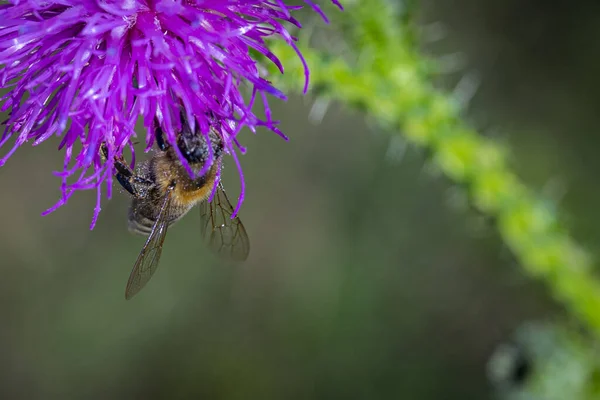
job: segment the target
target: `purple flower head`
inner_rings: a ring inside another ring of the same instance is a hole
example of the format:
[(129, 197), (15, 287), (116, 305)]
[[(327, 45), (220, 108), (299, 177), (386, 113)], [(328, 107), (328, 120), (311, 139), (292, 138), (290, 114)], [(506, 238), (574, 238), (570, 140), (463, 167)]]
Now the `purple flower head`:
[[(110, 199), (115, 157), (129, 147), (133, 152), (135, 122), (141, 117), (146, 129), (146, 151), (153, 147), (155, 122), (164, 130), (167, 142), (176, 143), (176, 133), (181, 127), (180, 113), (184, 114), (190, 126), (205, 135), (213, 128), (221, 135), (227, 153), (232, 156), (239, 170), (242, 188), (235, 214), (244, 198), (244, 183), (237, 152), (246, 152), (236, 138), (243, 125), (253, 131), (262, 125), (285, 138), (270, 115), (266, 95), (285, 99), (285, 95), (264, 78), (253, 54), (260, 53), (283, 71), (283, 66), (267, 46), (266, 38), (278, 37), (295, 49), (305, 66), (306, 86), (308, 82), (308, 69), (284, 23), (301, 26), (291, 13), (302, 7), (286, 5), (283, 0), (261, 1), (257, 0), (13, 0), (5, 4), (0, 3), (0, 85), (4, 90), (0, 102), (1, 110), (10, 112), (0, 138), (0, 146), (10, 148), (0, 160), (0, 167), (24, 143), (30, 141), (36, 145), (54, 136), (61, 138), (59, 148), (65, 150), (64, 169), (56, 173), (62, 180), (62, 198), (46, 214), (63, 205), (76, 190), (96, 189), (98, 198), (92, 223), (92, 229), (99, 213), (103, 182)], [(265, 118), (258, 117), (252, 110), (257, 97), (265, 104)], [(98, 151), (105, 142), (109, 156), (104, 161)], [(304, 1), (327, 21), (324, 14), (315, 3)], [(241, 85), (250, 88), (247, 100), (242, 96)], [(180, 153), (181, 162), (194, 174)], [(211, 166), (206, 165), (200, 175)]]

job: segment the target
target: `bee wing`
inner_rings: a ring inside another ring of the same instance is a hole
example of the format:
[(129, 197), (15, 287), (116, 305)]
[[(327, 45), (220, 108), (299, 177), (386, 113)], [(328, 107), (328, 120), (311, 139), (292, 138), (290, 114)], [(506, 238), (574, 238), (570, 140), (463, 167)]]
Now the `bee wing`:
[(243, 261), (247, 259), (250, 247), (249, 240), (246, 230), (239, 217), (231, 219), (234, 210), (221, 184), (219, 184), (212, 202), (205, 201), (201, 203), (200, 208), (201, 213), (202, 235), (209, 248), (223, 258), (233, 261)]
[(142, 289), (148, 282), (158, 267), (163, 245), (166, 235), (169, 223), (170, 206), (172, 197), (172, 189), (169, 189), (165, 196), (158, 215), (146, 242), (140, 253), (132, 270), (129, 279), (127, 283), (125, 295), (126, 299), (130, 299)]

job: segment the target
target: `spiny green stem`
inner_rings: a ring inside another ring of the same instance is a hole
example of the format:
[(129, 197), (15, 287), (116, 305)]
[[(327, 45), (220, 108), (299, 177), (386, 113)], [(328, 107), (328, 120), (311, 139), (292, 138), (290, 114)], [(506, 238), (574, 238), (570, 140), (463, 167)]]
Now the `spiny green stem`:
[[(305, 46), (301, 49), (311, 65), (311, 85), (320, 89), (321, 95), (360, 109), (377, 120), (392, 134), (402, 134), (406, 140), (430, 150), (435, 163), (452, 180), (466, 187), (474, 205), (482, 212), (496, 219), (498, 228), (505, 242), (512, 250), (527, 273), (546, 282), (554, 296), (565, 304), (572, 313), (583, 321), (600, 336), (600, 282), (591, 275), (592, 258), (569, 235), (560, 224), (555, 211), (523, 183), (507, 163), (506, 150), (498, 143), (481, 135), (464, 121), (457, 101), (449, 94), (436, 89), (432, 83), (432, 62), (419, 51), (410, 29), (394, 7), (384, 0), (345, 1), (345, 12), (332, 18), (337, 33), (342, 35), (351, 54), (341, 54), (345, 58), (333, 56), (330, 52), (306, 47), (307, 40), (299, 40)], [(286, 72), (277, 83), (285, 88), (299, 91), (303, 71), (295, 53), (287, 47), (274, 42), (273, 49), (286, 67)]]

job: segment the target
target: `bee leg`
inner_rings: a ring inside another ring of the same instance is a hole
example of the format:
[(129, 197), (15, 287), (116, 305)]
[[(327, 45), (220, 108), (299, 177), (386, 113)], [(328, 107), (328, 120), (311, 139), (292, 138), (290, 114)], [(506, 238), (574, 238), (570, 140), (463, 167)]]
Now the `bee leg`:
[(117, 170), (116, 178), (123, 188), (136, 198), (141, 198), (145, 197), (149, 189), (153, 184), (153, 182), (145, 178), (134, 173), (129, 167), (119, 160), (115, 160), (115, 167)]
[[(137, 198), (144, 197), (150, 187), (153, 183), (149, 180), (139, 176), (129, 167), (121, 157), (115, 157), (114, 161), (114, 165), (117, 172), (115, 176), (121, 186), (132, 195)], [(105, 162), (108, 157), (108, 150), (105, 143), (102, 143), (100, 150), (102, 158)]]
[[(134, 175), (133, 171), (131, 169), (125, 162), (121, 157), (114, 157), (114, 164), (117, 170), (118, 174), (122, 174), (126, 179)], [(101, 154), (103, 161), (106, 161), (108, 157), (108, 150), (105, 143), (102, 143), (100, 150), (101, 150)]]
[(132, 195), (137, 198), (145, 198), (148, 192), (153, 184), (152, 182), (144, 178), (134, 174), (129, 175), (121, 173), (117, 173), (115, 176), (120, 185), (128, 192)]
[(100, 148), (100, 154), (102, 161), (102, 162), (106, 162), (106, 161), (108, 157), (108, 150), (105, 142), (102, 142)]
[(155, 118), (155, 135), (156, 141), (158, 146), (161, 151), (166, 151), (170, 145), (165, 141), (164, 137), (164, 133), (157, 120)]
[(115, 176), (120, 185), (132, 195), (136, 197), (139, 197), (136, 192), (133, 185), (132, 184), (130, 179), (126, 178), (123, 174), (117, 173)]
[(142, 177), (134, 173), (134, 171), (126, 164), (122, 158), (114, 158), (114, 165), (117, 172), (115, 176), (120, 185), (132, 195), (137, 198), (144, 197), (148, 189), (153, 183), (149, 180)]

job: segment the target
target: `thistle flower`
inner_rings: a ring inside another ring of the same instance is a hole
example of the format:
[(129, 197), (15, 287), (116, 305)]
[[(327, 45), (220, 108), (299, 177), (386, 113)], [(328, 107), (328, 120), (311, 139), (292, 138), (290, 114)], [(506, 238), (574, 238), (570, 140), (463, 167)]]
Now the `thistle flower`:
[[(50, 213), (66, 203), (76, 190), (97, 189), (97, 201), (91, 227), (95, 225), (100, 209), (103, 183), (110, 199), (114, 166), (113, 159), (129, 147), (134, 155), (134, 124), (141, 116), (146, 130), (146, 152), (153, 147), (155, 120), (163, 128), (168, 142), (175, 143), (176, 131), (182, 127), (179, 116), (181, 109), (191, 126), (206, 135), (212, 128), (221, 135), (227, 152), (233, 157), (239, 171), (242, 188), (235, 214), (244, 199), (244, 180), (237, 154), (246, 152), (237, 139), (238, 132), (246, 125), (251, 131), (262, 125), (284, 138), (269, 110), (267, 94), (285, 100), (285, 95), (266, 80), (254, 54), (259, 53), (271, 61), (283, 72), (283, 66), (267, 46), (266, 38), (278, 37), (295, 49), (305, 67), (305, 91), (308, 84), (308, 68), (284, 23), (302, 26), (291, 14), (302, 6), (287, 6), (283, 0), (60, 0), (13, 0), (0, 5), (0, 84), (5, 91), (0, 100), (1, 111), (9, 112), (0, 140), (0, 147), (10, 148), (0, 160), (1, 167), (19, 147), (29, 141), (37, 145), (55, 136), (60, 138), (59, 148), (65, 151), (63, 171), (54, 173), (62, 179), (60, 200), (43, 214)], [(252, 110), (257, 97), (263, 102), (266, 117), (260, 118)], [(101, 160), (99, 148), (104, 142), (108, 150), (108, 160)], [(304, 1), (327, 21), (326, 17), (315, 3)], [(249, 86), (249, 95), (247, 101), (242, 95), (240, 86)], [(331, 0), (341, 9), (338, 0)], [(183, 165), (188, 164), (180, 153)]]

